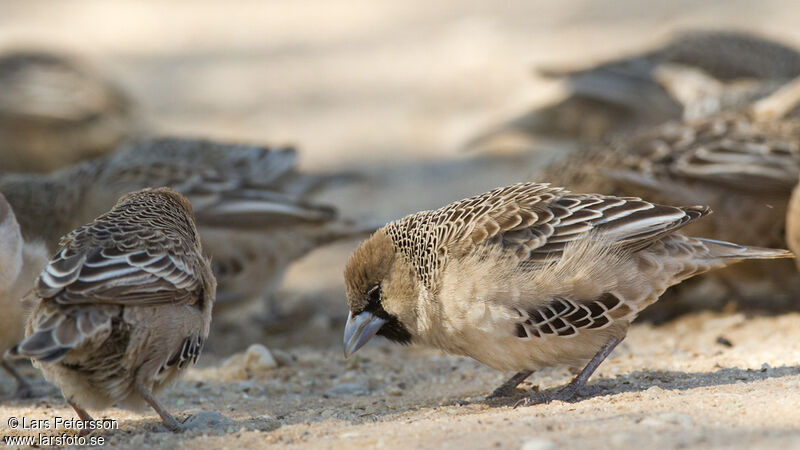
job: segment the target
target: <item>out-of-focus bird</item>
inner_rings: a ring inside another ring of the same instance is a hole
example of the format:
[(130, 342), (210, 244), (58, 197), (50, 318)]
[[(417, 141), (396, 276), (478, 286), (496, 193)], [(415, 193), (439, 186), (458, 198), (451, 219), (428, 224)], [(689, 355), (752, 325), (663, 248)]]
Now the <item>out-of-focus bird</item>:
[[(4, 353), (24, 337), (24, 327), (26, 319), (26, 307), (21, 300), (33, 286), (37, 277), (48, 261), (48, 254), (43, 244), (24, 242), (12, 209), (4, 197), (0, 193), (0, 306), (3, 312), (0, 316), (0, 355)], [(2, 359), (2, 366), (17, 382), (16, 397), (27, 397), (33, 394), (32, 386), (16, 369), (8, 360)]]
[(746, 259), (791, 257), (789, 251), (742, 246), (725, 242), (684, 236), (675, 231), (710, 212), (705, 206), (674, 207), (655, 204), (636, 198), (573, 193), (544, 184), (523, 183), (501, 188), (430, 211), (419, 212), (386, 225), (358, 247), (345, 267), (347, 302), (350, 313), (344, 333), (345, 355), (353, 354), (377, 333), (399, 343), (423, 343), (451, 353), (469, 356), (496, 369), (520, 372), (495, 392), (504, 395), (537, 369), (557, 365), (577, 366), (589, 362), (571, 383), (554, 393), (536, 394), (524, 401), (524, 405), (571, 398), (621, 340), (640, 311), (656, 301), (666, 288), (700, 273)]
[(139, 131), (141, 127), (131, 102), (123, 92), (82, 63), (69, 57), (43, 52), (19, 51), (0, 55), (0, 166), (0, 172), (19, 171), (46, 172), (76, 163), (80, 160), (102, 155)]
[[(800, 119), (786, 116), (800, 100), (800, 78), (786, 84), (772, 94), (740, 110), (721, 113), (699, 120), (668, 123), (631, 136), (620, 136), (608, 145), (586, 146), (535, 175), (536, 179), (554, 183), (578, 192), (600, 192), (613, 195), (645, 197), (654, 202), (672, 204), (702, 203), (716, 211), (710, 218), (687, 225), (687, 232), (697, 236), (766, 247), (783, 247), (787, 245), (784, 235), (787, 207), (790, 195), (800, 173)], [(705, 275), (701, 279), (713, 279), (724, 285), (722, 303), (731, 300), (730, 294), (750, 307), (777, 309), (796, 308), (796, 301), (786, 296), (800, 286), (800, 280), (790, 262), (770, 263), (755, 261)], [(653, 310), (664, 310), (670, 302), (663, 302)], [(715, 303), (706, 292), (708, 308)], [(678, 287), (685, 293), (692, 283)]]
[(85, 409), (104, 409), (114, 404), (127, 408), (139, 408), (147, 404), (155, 410), (169, 429), (179, 431), (183, 427), (153, 396), (172, 381), (191, 363), (196, 363), (209, 332), (216, 285), (208, 260), (204, 257), (191, 206), (187, 198), (168, 188), (142, 190), (126, 195), (108, 212), (65, 236), (55, 256), (41, 274), (32, 295), (38, 302), (27, 323), (26, 338), (9, 351), (10, 356), (31, 358), (49, 380), (60, 388), (65, 399), (83, 421), (93, 420)]
[(697, 31), (684, 33), (660, 48), (583, 69), (546, 69), (539, 72), (546, 77), (565, 81), (567, 97), (557, 103), (539, 108), (487, 132), (472, 140), (468, 145), (476, 146), (502, 135), (510, 133), (534, 136), (555, 136), (575, 138), (595, 139), (622, 132), (627, 132), (677, 119), (699, 119), (718, 112), (738, 108), (771, 93), (782, 84), (800, 74), (800, 52), (777, 42), (745, 33), (726, 31)]
[(222, 306), (254, 298), (269, 297), (276, 289), (288, 265), (320, 245), (374, 231), (375, 227), (338, 219), (334, 208), (309, 202), (311, 195), (341, 181), (347, 175), (321, 175), (302, 173), (296, 169), (297, 155), (293, 149), (271, 149), (259, 146), (225, 144), (202, 140), (163, 138), (132, 143), (105, 157), (96, 159), (47, 175), (12, 174), (0, 175), (0, 189), (15, 209), (24, 235), (39, 238), (54, 246), (59, 236), (87, 221), (113, 206), (116, 199), (128, 192), (151, 186), (169, 186), (189, 198), (194, 208), (204, 247), (212, 258), (212, 264), (219, 283), (218, 305)]

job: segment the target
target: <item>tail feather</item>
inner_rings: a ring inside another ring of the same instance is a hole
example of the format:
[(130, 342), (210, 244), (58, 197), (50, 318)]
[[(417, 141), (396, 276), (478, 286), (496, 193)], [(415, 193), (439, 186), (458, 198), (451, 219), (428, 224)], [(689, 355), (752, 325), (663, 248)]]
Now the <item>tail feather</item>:
[(692, 238), (703, 243), (708, 249), (709, 257), (713, 258), (741, 260), (748, 259), (768, 259), (791, 258), (796, 257), (790, 250), (744, 246), (724, 241), (702, 238)]
[(59, 361), (71, 350), (81, 345), (89, 339), (99, 333), (110, 332), (111, 324), (110, 318), (102, 312), (92, 308), (86, 309), (74, 309), (66, 314), (59, 311), (53, 312), (40, 312), (37, 318), (34, 331), (6, 353), (8, 358), (28, 358), (48, 363)]

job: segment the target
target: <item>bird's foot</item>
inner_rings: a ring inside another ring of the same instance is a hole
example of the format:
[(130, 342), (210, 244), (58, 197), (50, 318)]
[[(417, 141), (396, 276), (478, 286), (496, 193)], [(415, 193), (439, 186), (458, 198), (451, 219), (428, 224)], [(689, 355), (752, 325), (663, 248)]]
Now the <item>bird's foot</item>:
[(514, 408), (530, 406), (549, 403), (553, 401), (566, 401), (572, 399), (577, 392), (577, 389), (569, 385), (554, 392), (537, 392), (527, 397), (522, 399), (515, 403)]

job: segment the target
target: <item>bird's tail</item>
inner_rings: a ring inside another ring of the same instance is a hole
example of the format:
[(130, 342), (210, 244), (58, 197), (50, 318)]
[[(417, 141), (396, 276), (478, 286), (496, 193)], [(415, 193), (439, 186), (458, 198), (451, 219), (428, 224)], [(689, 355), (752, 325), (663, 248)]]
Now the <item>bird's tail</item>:
[(9, 358), (28, 358), (42, 362), (50, 363), (59, 361), (71, 350), (79, 346), (92, 337), (110, 332), (111, 324), (110, 318), (100, 310), (89, 308), (90, 309), (73, 310), (74, 314), (63, 314), (59, 311), (41, 312), (35, 317), (36, 323), (33, 331), (19, 343), (7, 351), (5, 356)]
[(702, 243), (708, 249), (708, 257), (714, 259), (733, 260), (728, 263), (735, 262), (735, 260), (756, 259), (768, 259), (791, 258), (795, 257), (794, 253), (788, 250), (758, 247), (744, 246), (728, 242), (703, 238), (691, 238)]

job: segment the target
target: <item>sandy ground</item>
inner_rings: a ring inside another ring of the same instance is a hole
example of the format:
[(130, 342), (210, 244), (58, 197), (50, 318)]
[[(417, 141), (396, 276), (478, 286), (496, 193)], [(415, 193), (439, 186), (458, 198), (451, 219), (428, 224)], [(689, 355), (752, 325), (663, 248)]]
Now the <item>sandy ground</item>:
[[(71, 2), (5, 1), (0, 6), (0, 49), (28, 45), (59, 48), (83, 55), (132, 93), (155, 131), (252, 141), (299, 144), (304, 166), (317, 170), (354, 167), (368, 174), (367, 181), (322, 195), (349, 217), (388, 220), (526, 178), (560, 150), (517, 156), (476, 156), (458, 151), (461, 144), (483, 128), (555, 95), (557, 88), (529, 76), (533, 65), (582, 63), (644, 47), (686, 27), (731, 25), (759, 31), (800, 45), (799, 8), (794, 2), (764, 1), (659, 2), (505, 2), (502, 7), (481, 1), (393, 2), (338, 0), (323, 2), (240, 1), (225, 7), (219, 2), (83, 1)], [(270, 447), (327, 448), (643, 448), (800, 448), (800, 313), (773, 315), (734, 312), (698, 312), (658, 326), (637, 323), (576, 401), (515, 409), (509, 407), (527, 391), (555, 387), (568, 381), (573, 373), (563, 368), (534, 374), (514, 399), (486, 404), (482, 398), (508, 376), (469, 360), (425, 349), (398, 347), (377, 339), (347, 362), (342, 357), (341, 336), (345, 314), (341, 269), (355, 241), (316, 251), (292, 267), (278, 301), (287, 318), (266, 330), (250, 316), (219, 320), (199, 365), (162, 396), (169, 409), (183, 418), (202, 411), (218, 411), (231, 420), (179, 435), (164, 431), (153, 412), (133, 413), (114, 409), (93, 414), (120, 420), (120, 430), (96, 433), (120, 448)], [(39, 418), (74, 417), (55, 389), (37, 378), (36, 387), (43, 396), (32, 400), (4, 400), (0, 406), (1, 434), (20, 434), (6, 427), (7, 417)], [(279, 367), (225, 361), (255, 342), (271, 349)], [(0, 393), (11, 393), (14, 383), (2, 375)]]

